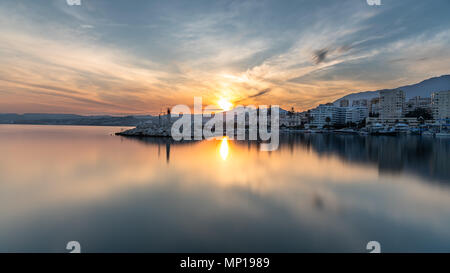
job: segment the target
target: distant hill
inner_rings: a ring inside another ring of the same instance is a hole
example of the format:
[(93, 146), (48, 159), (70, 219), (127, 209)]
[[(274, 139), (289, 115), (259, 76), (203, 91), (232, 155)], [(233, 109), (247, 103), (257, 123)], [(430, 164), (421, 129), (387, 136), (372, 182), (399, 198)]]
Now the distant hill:
[(0, 124), (29, 124), (52, 125), (82, 125), (105, 126), (135, 126), (144, 121), (155, 117), (142, 115), (136, 116), (110, 116), (106, 115), (96, 116), (86, 116), (71, 114), (48, 114), (42, 113), (11, 114), (7, 113), (8, 114), (0, 114)]
[(416, 84), (404, 86), (396, 88), (372, 91), (368, 91), (350, 94), (343, 97), (333, 102), (337, 106), (341, 100), (347, 99), (350, 101), (350, 105), (353, 100), (367, 99), (371, 99), (379, 96), (379, 91), (389, 90), (400, 89), (405, 92), (406, 99), (412, 98), (416, 96), (425, 97), (430, 97), (433, 92), (450, 90), (450, 75), (444, 75), (439, 77), (435, 77), (428, 79)]
[[(163, 120), (167, 119), (167, 115), (162, 115), (161, 117), (148, 115), (112, 116), (107, 115), (91, 116), (87, 116), (72, 114), (57, 114), (35, 113), (18, 114), (12, 113), (0, 114), (0, 124), (24, 124), (47, 125), (70, 125), (103, 126), (136, 126), (141, 123), (152, 120), (153, 121)], [(287, 112), (286, 110), (280, 108), (280, 113)]]

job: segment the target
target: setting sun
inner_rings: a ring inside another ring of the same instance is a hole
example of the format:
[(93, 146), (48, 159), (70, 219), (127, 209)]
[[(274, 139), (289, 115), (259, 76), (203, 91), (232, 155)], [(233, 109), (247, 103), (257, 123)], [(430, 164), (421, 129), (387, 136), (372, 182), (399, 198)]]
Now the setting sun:
[(225, 111), (231, 110), (233, 106), (233, 104), (229, 101), (223, 98), (221, 98), (217, 103), (219, 107)]

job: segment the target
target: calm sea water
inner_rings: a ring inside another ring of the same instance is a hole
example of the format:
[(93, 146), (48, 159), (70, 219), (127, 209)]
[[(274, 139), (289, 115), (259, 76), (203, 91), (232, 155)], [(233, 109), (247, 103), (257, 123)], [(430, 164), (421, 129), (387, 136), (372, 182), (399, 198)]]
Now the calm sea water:
[(136, 139), (110, 135), (123, 128), (104, 127), (0, 125), (0, 252), (68, 252), (65, 248), (68, 241), (79, 241), (84, 252), (366, 252), (366, 243), (373, 240), (380, 242), (382, 252), (450, 251), (450, 139), (438, 139), (419, 137), (369, 137), (334, 135), (312, 135), (290, 134), (282, 137), (279, 150), (270, 153), (259, 151), (257, 143), (226, 140), (179, 143), (161, 139)]

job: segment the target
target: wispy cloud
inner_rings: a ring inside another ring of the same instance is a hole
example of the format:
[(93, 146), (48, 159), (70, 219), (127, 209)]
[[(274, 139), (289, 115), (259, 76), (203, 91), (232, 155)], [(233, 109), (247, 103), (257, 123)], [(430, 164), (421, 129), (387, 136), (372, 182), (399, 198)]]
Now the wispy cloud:
[(284, 5), (274, 1), (218, 2), (193, 3), (184, 1), (124, 3), (120, 1), (84, 1), (82, 6), (73, 8), (60, 0), (46, 6), (33, 2), (4, 0), (0, 6), (0, 59), (0, 111), (5, 112), (25, 112), (29, 111), (52, 112), (105, 113), (156, 113), (162, 108), (181, 103), (191, 105), (193, 96), (203, 96), (205, 103), (212, 104), (222, 97), (244, 104), (279, 104), (284, 108), (308, 109), (320, 103), (331, 101), (351, 92), (389, 87), (416, 82), (429, 77), (449, 73), (450, 53), (450, 20), (444, 11), (449, 1), (441, 1), (425, 4), (420, 1), (406, 1), (386, 2), (382, 7), (374, 8), (363, 3), (357, 4), (353, 1), (297, 1)]

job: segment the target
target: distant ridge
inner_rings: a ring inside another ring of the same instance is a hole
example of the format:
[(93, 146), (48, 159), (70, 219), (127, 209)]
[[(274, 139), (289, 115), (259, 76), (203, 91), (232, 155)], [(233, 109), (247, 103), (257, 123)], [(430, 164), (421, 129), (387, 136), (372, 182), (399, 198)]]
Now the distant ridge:
[(110, 116), (106, 115), (90, 116), (85, 116), (73, 114), (58, 114), (36, 113), (14, 114), (15, 113), (0, 114), (0, 124), (29, 124), (52, 125), (81, 125), (104, 126), (135, 126), (143, 121), (153, 118), (152, 116), (141, 115), (131, 116)]
[(407, 100), (416, 96), (425, 97), (430, 97), (433, 92), (443, 91), (450, 90), (450, 75), (443, 75), (439, 77), (434, 77), (423, 81), (419, 83), (410, 85), (403, 86), (391, 89), (385, 89), (373, 91), (369, 91), (354, 93), (345, 96), (333, 102), (333, 104), (338, 105), (341, 100), (347, 99), (350, 101), (350, 105), (353, 100), (367, 99), (371, 99), (379, 96), (379, 91), (399, 89), (404, 90)]

